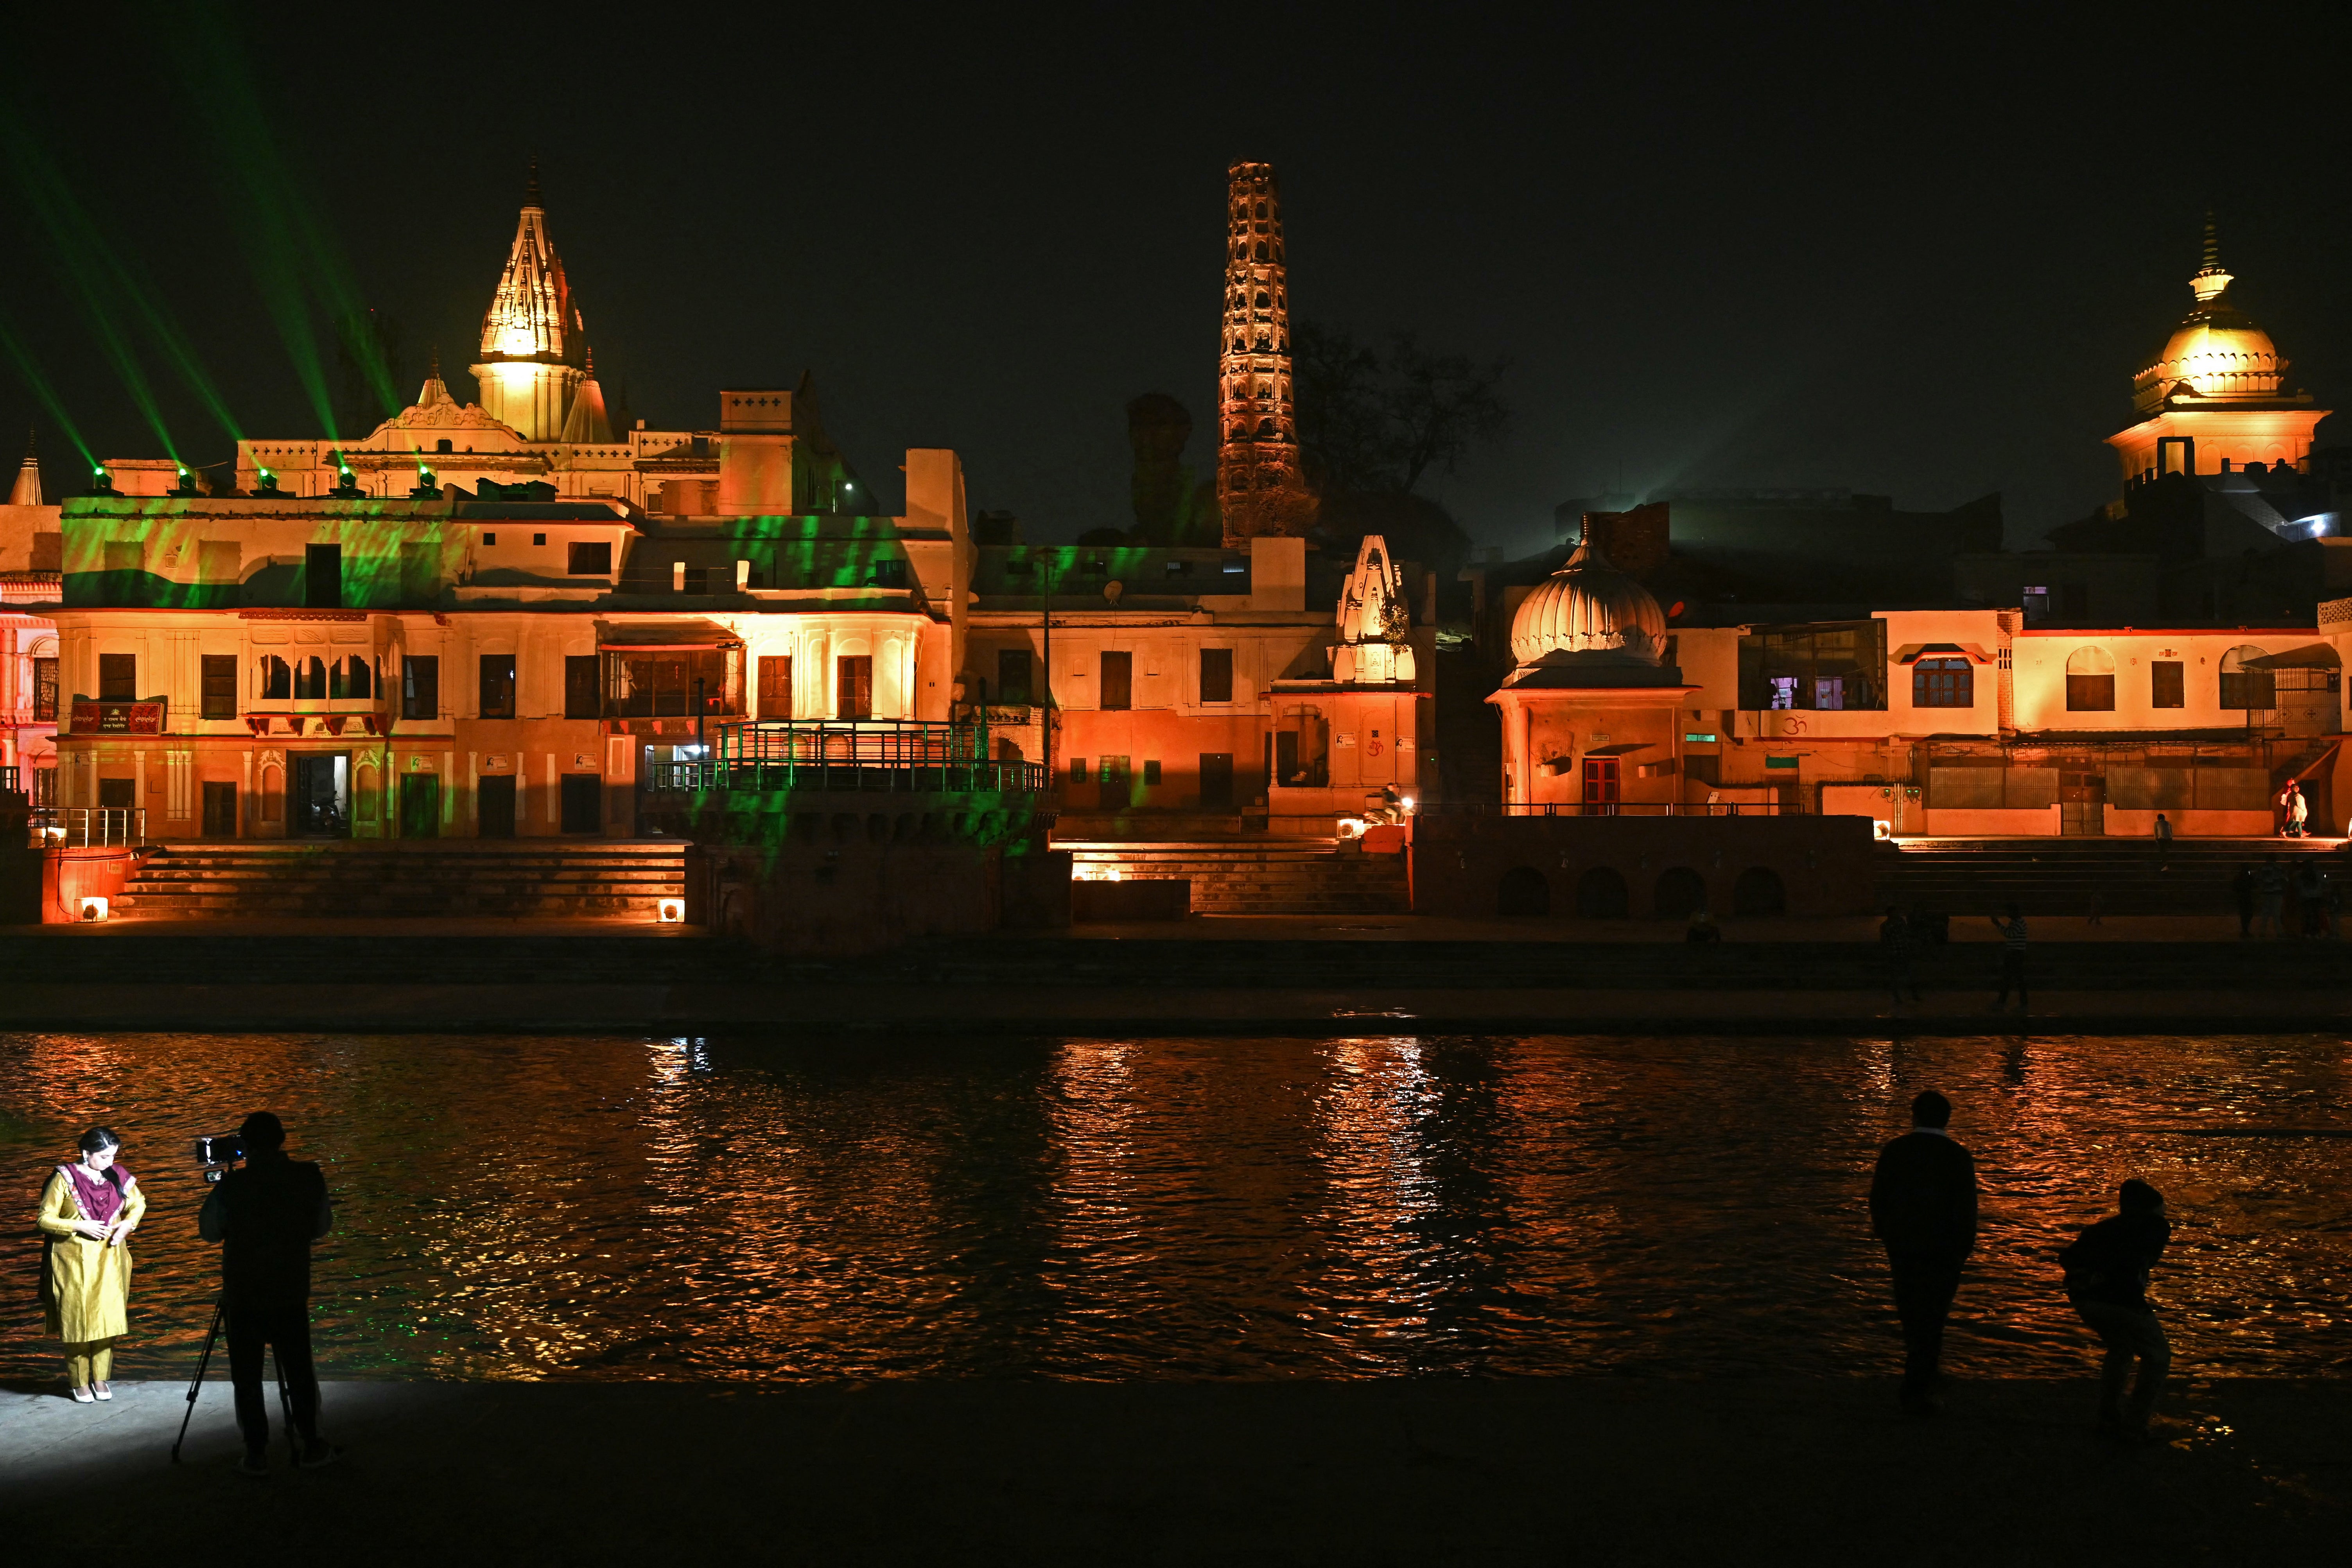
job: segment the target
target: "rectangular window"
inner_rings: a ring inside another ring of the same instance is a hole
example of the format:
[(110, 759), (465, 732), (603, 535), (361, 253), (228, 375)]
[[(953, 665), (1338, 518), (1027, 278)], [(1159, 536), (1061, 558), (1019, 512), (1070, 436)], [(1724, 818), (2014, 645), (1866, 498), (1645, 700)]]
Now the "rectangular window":
[(737, 690), (728, 651), (724, 648), (633, 649), (616, 647), (607, 651), (604, 713), (614, 717), (685, 716), (696, 713), (698, 701), (704, 714), (732, 712)]
[(1071, 784), (1081, 784), (1088, 781), (1090, 775), (1087, 758), (1073, 756), (1069, 763), (1069, 776)]
[(1885, 622), (1875, 620), (1757, 628), (1740, 637), (1738, 646), (1740, 708), (1752, 710), (1794, 710), (1831, 707), (1845, 710), (1885, 710), (1887, 702)]
[(871, 656), (842, 656), (837, 660), (837, 689), (836, 716), (843, 720), (865, 720), (873, 717), (872, 679), (873, 661)]
[(601, 716), (599, 684), (599, 657), (592, 654), (564, 657), (564, 714), (567, 719), (593, 719)]
[(544, 547), (547, 542), (547, 535), (543, 532), (533, 532), (532, 541), (534, 547)]
[(516, 716), (516, 659), (513, 654), (486, 654), (479, 656), (479, 716), (486, 719), (509, 719)]
[(2115, 678), (2113, 674), (2070, 674), (2066, 676), (2067, 710), (2071, 711), (2113, 711), (2115, 708)]
[(1143, 783), (1147, 785), (1156, 785), (1161, 783), (1161, 762), (1157, 759), (1147, 759), (1143, 765)]
[(434, 719), (438, 717), (438, 656), (408, 656), (403, 661), (402, 715), (405, 719)]
[(109, 778), (99, 781), (100, 807), (111, 810), (130, 809), (135, 807), (136, 791), (136, 780), (131, 778)]
[(208, 720), (235, 719), (237, 715), (238, 680), (238, 660), (235, 655), (203, 655), (201, 658), (201, 718)]
[(574, 542), (568, 546), (567, 560), (567, 575), (609, 576), (612, 570), (612, 546), (609, 542)]
[(136, 701), (136, 656), (129, 654), (101, 654), (99, 658), (100, 686), (99, 699), (103, 701)]
[(903, 588), (906, 584), (906, 561), (902, 558), (887, 558), (875, 561), (872, 564), (868, 578), (868, 584), (888, 588)]
[(1200, 701), (1203, 703), (1224, 703), (1233, 700), (1233, 649), (1204, 647), (1200, 650)]
[(1973, 707), (1973, 666), (1966, 657), (1920, 658), (1914, 666), (1913, 706), (1922, 708), (1968, 709)]
[(997, 678), (998, 700), (1004, 704), (1013, 706), (1028, 706), (1033, 700), (1033, 658), (1029, 648), (1000, 650), (997, 657)]
[(1100, 655), (1099, 707), (1107, 710), (1124, 710), (1131, 708), (1132, 671), (1132, 655), (1122, 651), (1106, 651)]
[(761, 656), (758, 661), (758, 717), (764, 720), (789, 720), (793, 716), (793, 658), (788, 656)]
[(34, 716), (37, 721), (55, 722), (58, 717), (58, 661), (55, 657), (34, 659)]
[(2150, 666), (2151, 686), (2151, 703), (2154, 708), (2185, 708), (2185, 663), (2180, 660), (2152, 660)]
[(340, 544), (311, 544), (305, 547), (304, 579), (304, 605), (308, 607), (340, 607), (342, 604), (341, 548)]

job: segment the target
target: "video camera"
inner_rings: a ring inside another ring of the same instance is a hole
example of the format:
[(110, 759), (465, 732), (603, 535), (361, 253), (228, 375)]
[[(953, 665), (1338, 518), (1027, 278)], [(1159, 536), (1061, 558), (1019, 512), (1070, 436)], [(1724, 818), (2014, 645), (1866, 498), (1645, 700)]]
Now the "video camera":
[(204, 1179), (210, 1183), (218, 1183), (230, 1168), (246, 1157), (241, 1133), (199, 1136), (194, 1140), (194, 1160), (205, 1167)]

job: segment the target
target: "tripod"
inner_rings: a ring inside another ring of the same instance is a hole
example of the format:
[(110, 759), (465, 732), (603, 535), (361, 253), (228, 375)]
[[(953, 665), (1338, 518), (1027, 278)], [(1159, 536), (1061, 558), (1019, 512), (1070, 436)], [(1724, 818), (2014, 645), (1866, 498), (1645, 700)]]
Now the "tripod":
[[(227, 1297), (223, 1289), (196, 1369), (185, 1396), (187, 1409), (184, 1415), (183, 1425), (172, 1448), (172, 1461), (177, 1465), (214, 1346), (225, 1319)], [(299, 1436), (296, 1429), (290, 1395), (276, 1345), (271, 1345), (271, 1362), (280, 1396), (282, 1415), (290, 1455), (299, 1460), (301, 1452)]]

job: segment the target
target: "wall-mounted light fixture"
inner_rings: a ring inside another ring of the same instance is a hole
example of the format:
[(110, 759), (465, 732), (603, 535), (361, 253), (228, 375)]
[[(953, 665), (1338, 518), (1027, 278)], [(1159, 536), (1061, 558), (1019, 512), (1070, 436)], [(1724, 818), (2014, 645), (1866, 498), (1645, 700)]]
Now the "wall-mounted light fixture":
[(681, 898), (664, 898), (657, 900), (657, 923), (684, 923), (685, 903)]
[(79, 919), (85, 922), (103, 922), (109, 919), (110, 901), (106, 897), (84, 896), (79, 902)]

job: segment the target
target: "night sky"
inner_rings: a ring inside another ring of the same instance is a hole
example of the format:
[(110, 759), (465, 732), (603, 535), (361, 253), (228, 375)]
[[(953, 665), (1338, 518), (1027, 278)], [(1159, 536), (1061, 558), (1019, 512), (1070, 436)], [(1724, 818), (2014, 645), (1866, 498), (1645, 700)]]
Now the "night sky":
[[(1555, 502), (1604, 489), (1705, 485), (1842, 486), (1932, 509), (2000, 490), (2016, 543), (2108, 498), (2130, 376), (2187, 308), (2204, 209), (2217, 208), (2235, 300), (2270, 330), (2322, 403), (2352, 394), (2344, 12), (2134, 8), (2077, 24), (2049, 6), (1812, 11), (1555, 7), (1542, 23), (1433, 7), (1359, 7), (1304, 19), (1284, 7), (914, 13), (418, 6), (218, 12), (226, 56), (208, 56), (158, 12), (108, 6), (18, 27), (12, 112), (132, 268), (151, 278), (247, 436), (319, 435), (267, 297), (238, 169), (255, 144), (216, 133), (227, 73), (249, 72), (284, 165), (370, 302), (401, 324), (407, 398), (435, 343), (459, 397), (535, 149), (553, 237), (584, 311), (600, 377), (656, 427), (710, 427), (719, 387), (817, 379), (829, 427), (893, 508), (906, 445), (959, 448), (977, 506), (1016, 511), (1034, 540), (1129, 522), (1124, 403), (1145, 390), (1172, 392), (1195, 416), (1191, 461), (1211, 464), (1224, 164), (1237, 156), (1274, 161), (1285, 183), (1294, 312), (1380, 337), (1394, 328), (1509, 367), (1510, 436), (1430, 486), (1479, 541), (1520, 548), (1549, 538)], [(102, 456), (160, 455), (64, 277), (58, 248), (16, 184), (5, 209), (0, 310)], [(226, 457), (229, 439), (159, 353), (145, 353), (175, 437), (200, 458)], [(0, 431), (39, 422), (52, 499), (73, 478), (70, 447), (12, 367), (0, 361)]]

